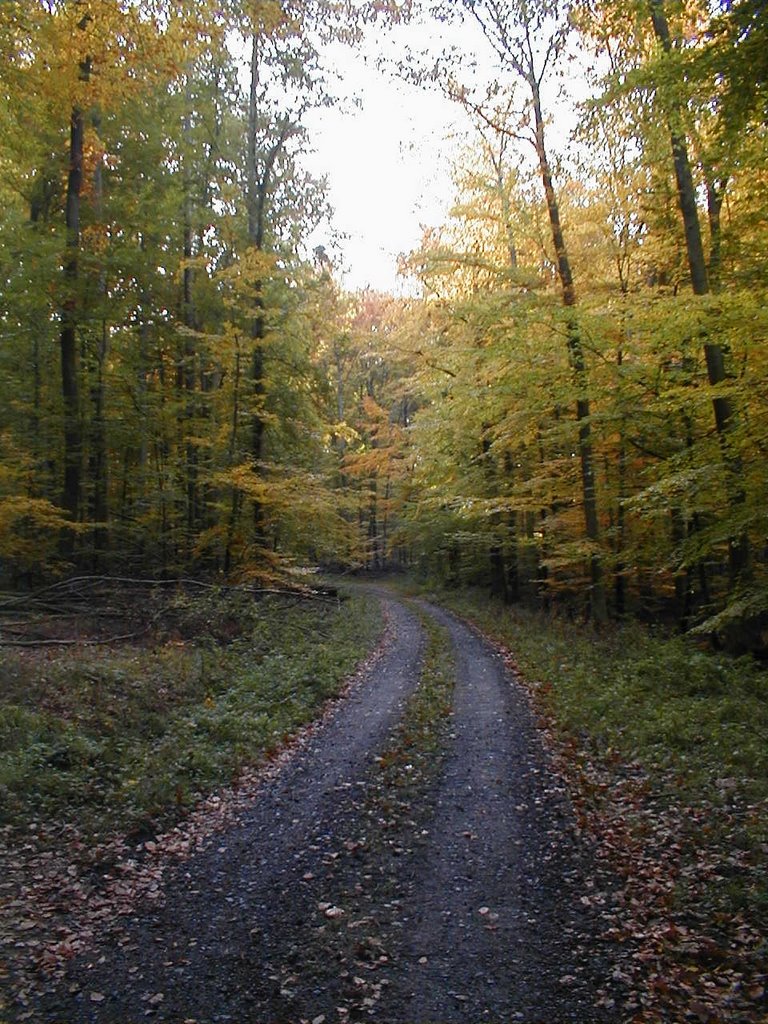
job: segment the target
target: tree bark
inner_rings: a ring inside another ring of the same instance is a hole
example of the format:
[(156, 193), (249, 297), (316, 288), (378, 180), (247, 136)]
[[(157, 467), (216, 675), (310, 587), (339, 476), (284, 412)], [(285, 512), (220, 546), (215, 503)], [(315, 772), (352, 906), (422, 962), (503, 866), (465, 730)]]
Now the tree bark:
[[(710, 285), (703, 245), (695, 190), (679, 101), (673, 101), (668, 106), (666, 113), (678, 192), (678, 203), (684, 227), (687, 257), (693, 293), (699, 297), (710, 293)], [(723, 456), (728, 496), (732, 508), (741, 505), (745, 502), (740, 458), (732, 450), (731, 436), (737, 424), (737, 414), (731, 399), (725, 395), (715, 393), (712, 399), (714, 418)], [(729, 539), (729, 564), (732, 580), (737, 581), (749, 574), (750, 548), (747, 535), (743, 532)], [(703, 345), (709, 385), (716, 387), (727, 380), (723, 346), (705, 337)], [(649, 0), (650, 14), (655, 35), (666, 55), (671, 54), (673, 49), (670, 31), (662, 0)], [(719, 205), (717, 211), (719, 228)]]
[[(234, 467), (238, 449), (238, 431), (240, 412), (241, 356), (239, 337), (235, 336), (235, 366), (234, 370), (231, 429), (229, 451), (229, 467)], [(234, 543), (239, 519), (241, 502), (241, 491), (236, 487), (232, 486), (230, 508), (224, 557), (224, 572), (227, 576), (232, 569), (233, 551)]]
[[(83, 174), (84, 118), (82, 110), (76, 107), (71, 112), (70, 132), (69, 167), (66, 198), (66, 223), (67, 237), (64, 264), (64, 280), (65, 294), (62, 311), (62, 325), (60, 335), (61, 378), (64, 418), (64, 474), (62, 503), (73, 522), (79, 519), (83, 448), (79, 401), (79, 375), (77, 341), (78, 311), (77, 290), (79, 275), (80, 231), (80, 202)], [(65, 542), (71, 554), (72, 534), (68, 530), (66, 536), (71, 539)]]
[[(249, 244), (259, 253), (265, 251), (267, 204), (275, 164), (290, 134), (290, 123), (286, 117), (280, 125), (277, 139), (264, 157), (263, 166), (259, 169), (258, 148), (258, 107), (260, 76), (260, 54), (258, 33), (253, 32), (250, 63), (251, 69), (248, 115), (246, 169), (246, 202)], [(266, 426), (264, 413), (265, 379), (265, 361), (264, 344), (267, 334), (263, 282), (259, 279), (254, 283), (255, 307), (250, 332), (252, 342), (251, 375), (252, 410), (251, 417), (251, 454), (255, 472), (259, 473), (263, 456)], [(258, 499), (253, 498), (254, 528), (257, 542), (263, 543), (264, 518), (262, 506)]]
[[(102, 307), (99, 334), (94, 343), (95, 351), (95, 377), (91, 384), (91, 400), (93, 408), (93, 417), (89, 463), (92, 491), (92, 502), (91, 511), (93, 526), (94, 554), (93, 563), (97, 568), (109, 545), (109, 486), (108, 481), (109, 469), (106, 412), (106, 362), (109, 344), (109, 337), (106, 311)], [(98, 222), (103, 225), (103, 173), (101, 160), (97, 160), (93, 177), (94, 205)], [(107, 296), (107, 285), (106, 270), (103, 264), (99, 272), (98, 290), (100, 304), (105, 305)], [(93, 118), (93, 126), (97, 131), (100, 127), (100, 117), (96, 113)]]
[[(590, 417), (591, 412), (588, 394), (587, 368), (578, 324), (575, 316), (568, 316), (566, 321), (568, 353), (577, 387), (576, 415), (578, 428), (583, 510), (586, 534), (593, 547), (590, 562), (591, 587), (590, 600), (592, 616), (598, 623), (608, 618), (601, 558), (598, 549), (600, 535)], [(571, 266), (562, 228), (558, 203), (546, 150), (544, 124), (538, 82), (532, 73), (527, 79), (532, 95), (535, 124), (535, 145), (546, 202), (552, 238), (555, 251), (563, 305), (568, 309), (574, 309), (577, 301)]]
[[(198, 518), (198, 455), (196, 445), (189, 439), (194, 432), (194, 422), (197, 410), (196, 392), (197, 388), (197, 347), (193, 334), (187, 333), (184, 339), (183, 358), (179, 376), (179, 383), (184, 395), (184, 407), (183, 418), (187, 436), (185, 440), (185, 472), (187, 556), (190, 557)], [(188, 176), (185, 185), (183, 225), (183, 250), (184, 264), (182, 286), (182, 321), (189, 332), (197, 329), (193, 289), (194, 281), (194, 271), (192, 266), (193, 242), (191, 185)]]
[(721, 212), (725, 189), (725, 184), (722, 180), (718, 181), (710, 172), (706, 174), (707, 207), (710, 235), (710, 249), (708, 267), (708, 278), (711, 291), (715, 293), (720, 292), (721, 282), (721, 261), (722, 239)]

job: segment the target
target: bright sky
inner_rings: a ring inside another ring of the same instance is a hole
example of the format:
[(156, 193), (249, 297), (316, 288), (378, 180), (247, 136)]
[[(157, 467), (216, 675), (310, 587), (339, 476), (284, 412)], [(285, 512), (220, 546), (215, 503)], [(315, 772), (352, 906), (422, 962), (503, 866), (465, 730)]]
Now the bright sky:
[[(457, 144), (457, 126), (465, 137), (468, 127), (461, 108), (436, 93), (389, 77), (374, 66), (372, 44), (366, 62), (365, 53), (336, 45), (332, 51), (333, 64), (341, 78), (338, 95), (354, 98), (358, 106), (345, 102), (336, 107), (313, 112), (306, 122), (316, 151), (308, 161), (313, 174), (328, 176), (335, 229), (342, 234), (343, 283), (350, 289), (363, 288), (400, 292), (409, 287), (397, 274), (397, 256), (419, 246), (422, 226), (443, 223), (452, 198), (451, 165)], [(319, 238), (315, 244), (326, 244), (331, 254), (327, 239)]]
[[(376, 69), (376, 59), (383, 51), (395, 58), (409, 45), (417, 50), (439, 52), (443, 45), (454, 45), (462, 51), (462, 67), (467, 73), (476, 54), (479, 66), (488, 71), (488, 50), (473, 22), (460, 25), (408, 24), (371, 37), (359, 52), (337, 44), (329, 51), (330, 63), (340, 77), (336, 91), (342, 101), (338, 106), (314, 111), (306, 120), (316, 152), (307, 160), (312, 173), (328, 177), (335, 229), (342, 235), (340, 259), (333, 251), (329, 238), (318, 235), (311, 245), (324, 244), (344, 285), (351, 289), (367, 287), (397, 293), (412, 291), (413, 283), (397, 276), (397, 257), (419, 246), (423, 227), (444, 224), (455, 197), (451, 174), (455, 157), (474, 131), (463, 109), (434, 90), (414, 86)], [(573, 105), (559, 94), (557, 83), (545, 83), (545, 103), (557, 115), (547, 134), (551, 156), (563, 152), (573, 121)], [(586, 93), (575, 66), (568, 84), (569, 92)]]

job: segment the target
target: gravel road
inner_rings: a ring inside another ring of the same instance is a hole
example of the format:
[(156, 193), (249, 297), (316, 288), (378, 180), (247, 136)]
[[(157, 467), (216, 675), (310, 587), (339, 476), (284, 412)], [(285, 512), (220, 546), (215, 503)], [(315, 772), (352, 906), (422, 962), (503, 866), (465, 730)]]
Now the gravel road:
[(441, 768), (413, 808), (414, 836), (385, 853), (377, 835), (386, 833), (385, 797), (376, 788), (377, 761), (419, 680), (425, 632), (413, 607), (384, 596), (392, 636), (383, 654), (330, 718), (261, 790), (240, 820), (167, 878), (161, 898), (107, 927), (90, 953), (73, 961), (64, 977), (43, 996), (33, 1019), (50, 1024), (133, 1024), (140, 1021), (255, 1024), (333, 1024), (365, 1019), (383, 1024), (439, 1024), (523, 1021), (534, 1024), (611, 1021), (596, 1004), (605, 997), (612, 968), (610, 950), (599, 938), (601, 922), (594, 909), (590, 859), (575, 833), (565, 793), (551, 771), (524, 694), (491, 646), (446, 612), (424, 604), (421, 609), (446, 630), (457, 665), (453, 714)]

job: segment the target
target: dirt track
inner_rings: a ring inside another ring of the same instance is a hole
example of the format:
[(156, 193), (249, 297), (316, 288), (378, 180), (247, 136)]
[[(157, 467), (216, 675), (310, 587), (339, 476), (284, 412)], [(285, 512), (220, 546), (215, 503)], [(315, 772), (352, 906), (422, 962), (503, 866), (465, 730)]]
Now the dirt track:
[(424, 787), (408, 790), (412, 807), (399, 807), (399, 826), (388, 834), (390, 795), (382, 793), (376, 762), (418, 681), (425, 635), (414, 610), (386, 597), (391, 633), (387, 649), (328, 722), (263, 788), (239, 821), (169, 877), (161, 897), (106, 930), (91, 953), (72, 962), (66, 976), (43, 996), (33, 1019), (47, 1022), (131, 1024), (140, 1021), (258, 1024), (368, 1020), (386, 1024), (446, 1024), (483, 1021), (580, 1022), (616, 1021), (617, 1017), (596, 1004), (606, 999), (612, 968), (610, 950), (600, 941), (589, 858), (574, 832), (566, 799), (550, 769), (522, 690), (510, 678), (500, 657), (468, 628), (440, 610), (423, 606), (449, 635), (458, 665), (453, 712), (439, 769)]

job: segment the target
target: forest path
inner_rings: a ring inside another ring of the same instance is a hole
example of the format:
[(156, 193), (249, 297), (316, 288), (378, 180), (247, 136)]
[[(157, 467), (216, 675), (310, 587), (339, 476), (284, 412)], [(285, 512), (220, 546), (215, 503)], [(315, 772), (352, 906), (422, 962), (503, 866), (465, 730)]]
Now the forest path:
[(500, 657), (487, 643), (447, 613), (423, 603), (421, 612), (440, 625), (453, 648), (456, 670), (453, 713), (433, 777), (402, 792), (387, 792), (378, 763), (418, 686), (425, 639), (423, 626), (412, 608), (384, 594), (392, 637), (383, 654), (330, 718), (264, 787), (239, 821), (169, 876), (161, 900), (138, 906), (133, 917), (119, 919), (88, 954), (73, 961), (65, 977), (40, 1000), (34, 1020), (126, 1024), (142, 1021), (255, 1024), (332, 1024), (361, 1019), (386, 1024), (446, 1024), (483, 1021), (592, 1022), (608, 1019), (594, 1006), (611, 970), (599, 941), (600, 921), (580, 897), (591, 884), (589, 863), (573, 829), (566, 797), (550, 769), (522, 689), (512, 681)]

